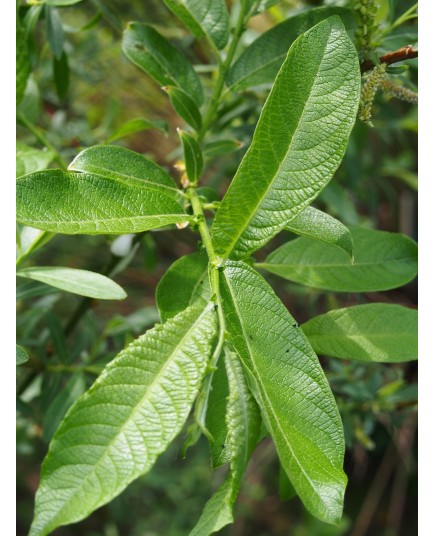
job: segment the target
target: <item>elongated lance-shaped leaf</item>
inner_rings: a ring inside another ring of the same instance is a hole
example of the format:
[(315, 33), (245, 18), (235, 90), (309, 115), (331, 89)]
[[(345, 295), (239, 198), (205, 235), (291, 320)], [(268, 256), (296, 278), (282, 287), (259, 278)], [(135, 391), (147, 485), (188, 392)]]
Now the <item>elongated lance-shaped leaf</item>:
[(175, 85), (188, 93), (199, 107), (203, 102), (203, 90), (200, 80), (193, 67), (182, 53), (151, 26), (136, 22), (130, 22), (123, 34), (122, 47), (123, 51), (130, 60), (155, 80), (160, 86)]
[(168, 94), (171, 104), (175, 111), (185, 122), (191, 126), (197, 131), (200, 129), (202, 122), (200, 111), (193, 100), (182, 90), (174, 86), (163, 86), (163, 90)]
[(200, 386), (215, 333), (215, 314), (211, 309), (193, 306), (162, 325), (157, 326), (133, 342), (109, 364), (87, 393), (73, 405), (55, 435), (43, 464), (40, 486), (36, 498), (35, 516), (29, 536), (45, 536), (59, 526), (79, 521), (116, 496), (132, 481), (149, 470), (160, 455), (183, 427)]
[(274, 441), (281, 463), (303, 503), (311, 513), (325, 522), (337, 523), (341, 517), (346, 479), (343, 469), (344, 443), (343, 429), (338, 410), (329, 386), (318, 360), (307, 339), (295, 321), (262, 277), (251, 267), (241, 261), (228, 261), (223, 272), (220, 273), (220, 283), (227, 328), (231, 336), (231, 342), (239, 355), (249, 379), (250, 387), (261, 409), (262, 416)]
[(320, 354), (339, 358), (378, 362), (401, 362), (417, 359), (418, 345), (417, 329), (418, 325), (418, 311), (395, 304), (371, 303), (333, 310), (313, 318), (301, 326), (315, 351)]
[(210, 300), (211, 292), (208, 275), (208, 259), (207, 255), (199, 253), (195, 253), (181, 257), (174, 262), (166, 272), (158, 284), (156, 291), (156, 301), (160, 316), (163, 322), (173, 317), (194, 303), (200, 304), (204, 306)]
[(107, 138), (106, 142), (109, 143), (114, 141), (131, 135), (145, 130), (156, 130), (166, 135), (168, 131), (168, 125), (167, 121), (163, 120), (148, 120), (148, 119), (139, 117), (139, 118), (132, 119), (124, 123), (119, 127)]
[(345, 251), (351, 258), (353, 251), (353, 242), (350, 230), (336, 219), (321, 211), (312, 207), (306, 207), (298, 216), (285, 225), (285, 229), (296, 234), (308, 236), (320, 240), (338, 247)]
[(273, 82), (287, 54), (289, 48), (296, 38), (323, 20), (336, 14), (342, 19), (347, 29), (355, 28), (355, 21), (351, 9), (337, 6), (327, 6), (307, 10), (287, 19), (264, 33), (246, 48), (228, 72), (226, 79), (228, 86), (237, 91), (251, 87)]
[(196, 37), (208, 36), (219, 50), (224, 48), (228, 40), (229, 34), (229, 17), (225, 2), (224, 0), (163, 0), (167, 6), (183, 23)]
[(22, 365), (23, 364), (29, 360), (29, 357), (27, 353), (21, 346), (17, 344), (16, 347), (16, 366)]
[(119, 146), (103, 145), (88, 148), (78, 154), (68, 167), (69, 170), (95, 174), (114, 179), (128, 181), (132, 179), (134, 184), (137, 179), (144, 182), (147, 187), (157, 189), (168, 195), (175, 197), (179, 194), (175, 181), (159, 166), (139, 153), (127, 149)]
[(16, 17), (16, 104), (18, 105), (23, 98), (31, 68), (30, 64), (28, 47), (25, 29), (18, 15)]
[(237, 355), (226, 347), (225, 352), (225, 366), (228, 378), (229, 392), (227, 403), (226, 421), (228, 449), (231, 456), (229, 473), (222, 485), (205, 505), (204, 510), (197, 524), (188, 536), (207, 536), (219, 530), (228, 524), (233, 523), (233, 507), (240, 488), (241, 482), (249, 460), (258, 440), (261, 426), (261, 420), (259, 408), (249, 390), (241, 364)]
[(16, 184), (17, 204), (16, 216), (18, 221), (27, 225), (48, 231), (69, 234), (123, 234), (141, 232), (170, 224), (191, 221), (191, 217), (185, 214), (182, 208), (172, 197), (153, 187), (149, 188), (139, 180), (121, 181), (89, 173), (75, 173), (58, 170), (47, 170), (26, 175), (18, 179)]
[(264, 262), (256, 265), (289, 280), (316, 288), (338, 292), (366, 292), (384, 290), (400, 287), (413, 279), (417, 273), (417, 246), (414, 241), (402, 234), (379, 231), (350, 226), (354, 247), (354, 261), (352, 262), (344, 252), (328, 244), (306, 237), (297, 238), (285, 244), (270, 254)]
[(193, 183), (197, 183), (201, 175), (203, 167), (203, 156), (199, 145), (195, 138), (186, 132), (178, 128), (177, 130), (181, 140), (183, 148), (186, 174), (189, 180)]
[(83, 296), (99, 299), (113, 299), (118, 300), (123, 299), (127, 296), (124, 290), (116, 283), (104, 275), (85, 270), (60, 267), (50, 267), (36, 266), (38, 267), (25, 268), (17, 272), (17, 276), (38, 281), (69, 292)]
[(338, 17), (330, 17), (299, 37), (290, 48), (288, 55), (278, 75), (262, 112), (254, 134), (252, 144), (244, 157), (224, 198), (212, 228), (212, 235), (216, 252), (219, 256), (240, 259), (246, 257), (268, 241), (312, 202), (332, 177), (342, 159), (357, 112), (360, 88), (360, 70), (356, 51), (346, 33), (344, 26)]

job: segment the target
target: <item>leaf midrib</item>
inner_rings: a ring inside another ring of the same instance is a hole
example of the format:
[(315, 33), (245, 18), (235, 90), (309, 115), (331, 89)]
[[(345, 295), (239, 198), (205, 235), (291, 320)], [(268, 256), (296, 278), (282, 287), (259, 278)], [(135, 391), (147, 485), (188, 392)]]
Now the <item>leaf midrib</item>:
[[(276, 171), (269, 182), (267, 187), (257, 203), (253, 206), (249, 218), (246, 220), (241, 229), (235, 237), (230, 243), (223, 258), (228, 258), (241, 237), (271, 189), (285, 162), (289, 153), (291, 150), (302, 120), (306, 113), (306, 109), (312, 96), (312, 90), (315, 85), (317, 77), (323, 62), (327, 46), (329, 44), (330, 34), (324, 47), (321, 60), (318, 64), (317, 72), (313, 78), (312, 84), (308, 95), (296, 126), (293, 132), (289, 146)], [(250, 148), (245, 157), (245, 159), (250, 151)], [(258, 124), (261, 120), (261, 116), (258, 122)]]
[[(118, 433), (110, 440), (100, 457), (97, 463), (92, 465), (92, 469), (75, 489), (61, 509), (57, 511), (55, 516), (51, 519), (51, 523), (60, 516), (71, 501), (79, 492), (90, 477), (96, 474), (97, 469), (108, 456), (108, 452), (121, 435), (128, 424), (134, 421), (136, 415), (153, 393), (153, 388), (164, 374), (166, 370), (172, 363), (176, 355), (180, 348), (184, 343), (186, 339), (201, 321), (205, 315), (211, 311), (211, 307), (209, 304), (202, 312), (191, 326), (190, 325), (185, 334), (171, 353), (169, 358), (165, 361), (160, 370), (147, 388), (143, 396), (133, 409), (129, 417), (119, 429)], [(71, 448), (76, 448), (77, 446), (86, 447), (86, 443), (82, 445), (75, 445), (71, 447), (65, 447), (56, 453), (62, 452)], [(97, 503), (100, 504), (101, 494)], [(135, 461), (132, 462), (136, 465)], [(46, 522), (45, 527), (48, 525)]]

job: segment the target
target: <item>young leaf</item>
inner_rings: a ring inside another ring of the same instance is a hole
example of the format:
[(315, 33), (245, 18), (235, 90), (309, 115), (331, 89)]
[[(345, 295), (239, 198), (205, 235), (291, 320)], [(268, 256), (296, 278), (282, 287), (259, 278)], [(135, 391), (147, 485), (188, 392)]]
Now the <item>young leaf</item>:
[(330, 16), (337, 15), (342, 19), (347, 29), (354, 27), (355, 23), (351, 8), (327, 6), (309, 9), (285, 20), (267, 31), (246, 48), (229, 70), (226, 80), (229, 87), (236, 91), (240, 91), (247, 88), (273, 82), (287, 54), (289, 48), (295, 39), (312, 27)]
[(16, 104), (18, 105), (23, 98), (30, 72), (30, 64), (28, 47), (25, 28), (23, 26), (18, 16), (16, 18)]
[(103, 145), (87, 148), (78, 154), (68, 167), (69, 170), (83, 172), (94, 173), (102, 176), (119, 180), (134, 181), (138, 179), (144, 183), (147, 187), (160, 190), (165, 194), (175, 197), (179, 196), (176, 184), (172, 178), (159, 166), (141, 154), (119, 146)]
[(244, 374), (237, 355), (226, 348), (225, 353), (225, 363), (229, 387), (229, 395), (227, 403), (227, 415), (226, 420), (228, 449), (231, 455), (229, 474), (221, 486), (206, 504), (203, 512), (195, 528), (190, 532), (189, 536), (207, 536), (219, 530), (228, 524), (233, 523), (233, 506), (236, 499), (247, 464), (258, 440), (261, 426), (260, 411), (248, 388)]
[(298, 216), (290, 221), (284, 228), (287, 230), (299, 235), (305, 235), (320, 240), (338, 247), (345, 251), (351, 258), (353, 250), (353, 242), (351, 234), (348, 228), (344, 226), (341, 222), (321, 211), (312, 207), (306, 207)]
[(54, 57), (53, 60), (53, 72), (56, 88), (57, 94), (60, 100), (64, 100), (68, 92), (70, 73), (67, 54), (63, 51), (60, 58)]
[(71, 173), (58, 170), (47, 170), (30, 174), (17, 179), (17, 221), (48, 231), (69, 234), (123, 234), (140, 232), (175, 223), (190, 221), (192, 217), (185, 214), (179, 204), (172, 198), (150, 184), (144, 185), (141, 180), (120, 181), (88, 173)]
[(191, 305), (196, 303), (204, 306), (209, 300), (211, 296), (210, 286), (208, 276), (208, 259), (206, 255), (198, 253), (194, 253), (182, 257), (174, 262), (166, 272), (158, 284), (156, 291), (156, 301), (160, 316), (163, 322), (173, 317)]
[(17, 345), (16, 346), (16, 366), (17, 366), (21, 365), (29, 360), (29, 357), (27, 353), (21, 346)]
[(46, 5), (45, 9), (47, 28), (47, 38), (54, 56), (59, 61), (63, 53), (64, 35), (61, 21), (60, 17), (56, 8)]
[(413, 279), (417, 273), (417, 244), (405, 235), (350, 226), (354, 244), (354, 260), (353, 264), (344, 252), (330, 245), (305, 237), (298, 238), (285, 244), (270, 254), (264, 262), (256, 265), (289, 280), (316, 288), (338, 292), (366, 292), (384, 290), (400, 287)]
[(59, 526), (79, 521), (116, 496), (133, 480), (150, 470), (157, 458), (166, 448), (183, 427), (199, 389), (215, 333), (215, 317), (212, 309), (193, 306), (162, 325), (157, 326), (125, 348), (106, 368), (87, 393), (73, 405), (55, 435), (43, 464), (40, 486), (36, 498), (35, 516), (29, 536), (45, 536)]
[(16, 176), (18, 177), (26, 174), (44, 169), (49, 165), (53, 158), (53, 152), (46, 150), (42, 150), (33, 148), (17, 141), (16, 144)]
[(136, 118), (126, 122), (118, 128), (107, 138), (106, 143), (110, 143), (117, 140), (136, 133), (146, 130), (153, 129), (165, 134), (168, 132), (168, 125), (167, 121), (161, 120), (150, 121), (150, 120), (143, 118)]
[(141, 23), (131, 22), (127, 27), (123, 35), (122, 48), (127, 57), (150, 76), (161, 86), (174, 85), (182, 89), (190, 95), (199, 108), (203, 102), (203, 90), (198, 76), (189, 62), (179, 51), (152, 27)]
[(418, 316), (417, 311), (395, 304), (372, 303), (334, 310), (313, 318), (301, 326), (315, 351), (320, 354), (338, 358), (380, 362), (403, 362), (417, 359), (418, 342), (417, 338)]
[(178, 130), (182, 143), (184, 154), (186, 173), (190, 182), (195, 183), (200, 179), (203, 167), (203, 156), (200, 147), (195, 138), (186, 132), (180, 129)]
[(200, 112), (194, 101), (182, 90), (174, 86), (163, 86), (163, 90), (168, 94), (172, 106), (176, 112), (185, 122), (191, 126), (197, 131), (200, 129), (202, 120)]
[(240, 261), (229, 261), (220, 275), (220, 281), (226, 325), (231, 337), (231, 341), (241, 360), (249, 380), (250, 387), (261, 409), (262, 416), (275, 443), (280, 460), (296, 491), (306, 507), (314, 515), (325, 522), (337, 523), (341, 517), (346, 478), (342, 468), (344, 452), (344, 439), (342, 425), (337, 407), (326, 378), (316, 356), (303, 332), (263, 278), (252, 268)]
[(123, 299), (127, 296), (124, 290), (116, 283), (104, 275), (85, 270), (59, 267), (45, 267), (40, 266), (36, 267), (26, 268), (17, 272), (17, 276), (38, 281), (69, 292), (83, 296), (99, 299), (111, 299), (118, 300)]
[(227, 43), (229, 36), (229, 17), (225, 2), (224, 0), (163, 0), (167, 6), (184, 24), (196, 37), (208, 36), (218, 49), (223, 49)]
[(235, 140), (229, 140), (218, 140), (211, 142), (207, 143), (204, 148), (204, 155), (209, 158), (211, 158), (239, 150), (243, 146), (242, 142)]
[(360, 70), (356, 51), (346, 33), (343, 25), (338, 17), (330, 17), (301, 36), (294, 42), (278, 75), (262, 112), (254, 134), (252, 144), (243, 159), (223, 200), (212, 228), (213, 241), (217, 255), (239, 259), (246, 257), (266, 243), (315, 199), (332, 177), (342, 159), (358, 108), (360, 87)]

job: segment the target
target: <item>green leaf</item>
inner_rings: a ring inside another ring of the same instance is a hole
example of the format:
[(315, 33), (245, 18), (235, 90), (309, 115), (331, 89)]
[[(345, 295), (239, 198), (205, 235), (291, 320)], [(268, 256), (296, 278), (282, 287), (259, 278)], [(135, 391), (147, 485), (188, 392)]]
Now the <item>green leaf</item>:
[(355, 23), (351, 9), (343, 7), (321, 7), (308, 10), (289, 18), (267, 31), (246, 48), (229, 70), (226, 81), (233, 90), (240, 91), (247, 88), (273, 82), (287, 54), (289, 48), (295, 39), (315, 25), (330, 16), (337, 15), (341, 18), (348, 29), (354, 27)]
[(163, 322), (173, 317), (194, 303), (204, 306), (209, 300), (211, 295), (210, 286), (208, 278), (208, 259), (206, 255), (198, 253), (194, 253), (182, 257), (174, 262), (166, 272), (158, 284), (156, 291), (156, 301), (160, 316)]
[(43, 296), (48, 294), (52, 294), (56, 291), (51, 287), (44, 284), (33, 282), (28, 282), (21, 285), (18, 285), (16, 289), (16, 301), (23, 301), (35, 297)]
[(26, 174), (44, 169), (50, 164), (53, 158), (53, 154), (52, 151), (36, 149), (17, 141), (16, 144), (16, 177), (21, 176)]
[(135, 233), (160, 227), (170, 224), (191, 221), (191, 216), (186, 215), (180, 206), (174, 199), (139, 180), (119, 181), (88, 173), (71, 173), (58, 170), (49, 170), (33, 173), (17, 179), (17, 220), (27, 225), (54, 232), (69, 234), (120, 234)]
[(21, 365), (29, 360), (29, 357), (27, 353), (22, 347), (17, 344), (16, 347), (16, 366), (17, 366)]
[(195, 528), (190, 532), (189, 536), (207, 536), (219, 530), (228, 524), (233, 523), (233, 506), (239, 491), (242, 479), (251, 455), (258, 441), (261, 425), (260, 411), (248, 388), (242, 367), (237, 355), (226, 347), (225, 352), (225, 364), (229, 387), (226, 418), (228, 450), (231, 454), (230, 467), (229, 473), (222, 485), (205, 505), (204, 510)]
[(231, 453), (228, 441), (228, 431), (226, 418), (229, 389), (228, 379), (223, 359), (219, 359), (217, 366), (217, 370), (213, 373), (211, 388), (208, 399), (206, 418), (206, 428), (210, 433), (213, 439), (209, 438), (209, 445), (212, 469), (215, 469), (229, 462), (231, 458)]
[(45, 244), (54, 237), (54, 233), (50, 233), (26, 226), (20, 226), (17, 233), (17, 264), (25, 258)]
[(120, 353), (105, 369), (88, 392), (73, 405), (55, 435), (43, 464), (40, 486), (36, 496), (35, 516), (29, 536), (45, 536), (59, 526), (79, 521), (116, 496), (132, 481), (149, 471), (158, 457), (182, 429), (200, 386), (215, 333), (215, 315), (211, 309), (193, 306), (162, 325), (157, 326), (136, 340)]
[(50, 47), (56, 59), (59, 60), (61, 59), (63, 53), (64, 35), (61, 20), (59, 15), (57, 9), (47, 5), (45, 9), (47, 28), (47, 36)]
[(182, 90), (174, 86), (163, 86), (163, 90), (168, 94), (172, 106), (176, 112), (185, 122), (191, 126), (197, 131), (201, 128), (202, 121), (200, 112), (194, 101)]
[(150, 26), (132, 21), (127, 27), (123, 35), (122, 48), (127, 57), (156, 81), (160, 86), (173, 85), (179, 87), (190, 95), (199, 108), (203, 102), (203, 90), (198, 76), (192, 66), (181, 52)]
[(343, 25), (338, 17), (332, 17), (320, 23), (297, 39), (292, 46), (275, 82), (262, 112), (254, 134), (252, 143), (241, 163), (218, 211), (212, 230), (213, 241), (217, 255), (239, 259), (246, 257), (266, 243), (313, 201), (332, 177), (342, 159), (358, 108), (360, 85), (360, 70), (356, 51), (346, 33)]
[(279, 469), (279, 496), (282, 501), (289, 500), (296, 496), (296, 492), (292, 484), (284, 470), (280, 464)]
[(241, 141), (227, 139), (229, 140), (218, 140), (211, 142), (207, 143), (204, 148), (204, 155), (209, 158), (211, 158), (239, 150), (244, 145)]
[(23, 26), (18, 16), (16, 18), (16, 104), (18, 105), (23, 98), (31, 68), (30, 66), (29, 53), (25, 28)]
[(229, 36), (229, 17), (225, 2), (224, 0), (163, 0), (167, 6), (183, 23), (191, 33), (197, 37), (208, 36), (218, 49), (223, 49), (227, 43)]
[(144, 118), (136, 118), (126, 122), (118, 128), (107, 138), (106, 142), (109, 143), (130, 135), (149, 129), (153, 129), (165, 134), (168, 132), (168, 125), (167, 121), (161, 120), (150, 121)]
[(417, 359), (418, 347), (417, 329), (418, 325), (418, 314), (416, 310), (393, 304), (372, 303), (334, 310), (315, 317), (301, 326), (316, 352), (323, 355), (345, 359), (380, 362), (403, 362)]
[(48, 5), (57, 6), (61, 7), (64, 6), (68, 6), (76, 4), (81, 2), (83, 0), (45, 0), (45, 3)]
[(339, 221), (325, 213), (312, 207), (307, 207), (295, 218), (285, 225), (285, 229), (299, 235), (305, 235), (320, 240), (338, 247), (345, 251), (351, 258), (353, 250), (353, 242), (351, 232)]
[(64, 51), (59, 58), (55, 57), (53, 59), (53, 72), (56, 88), (57, 94), (60, 100), (63, 101), (67, 94), (69, 86), (70, 73), (67, 54)]
[(169, 175), (159, 166), (141, 154), (119, 146), (105, 145), (101, 145), (88, 148), (78, 154), (68, 167), (69, 170), (90, 173), (117, 180), (132, 181), (132, 184), (137, 184), (137, 180), (140, 180), (142, 185), (147, 187), (156, 189), (167, 195), (174, 197), (178, 197), (179, 191), (173, 178)]
[(342, 425), (337, 407), (327, 381), (318, 360), (307, 339), (294, 320), (266, 282), (254, 269), (240, 261), (229, 261), (220, 275), (221, 292), (223, 300), (223, 309), (232, 343), (241, 360), (249, 380), (249, 385), (261, 409), (262, 416), (273, 439), (281, 462), (297, 493), (306, 507), (314, 515), (325, 522), (337, 523), (341, 517), (346, 478), (342, 468), (344, 453), (344, 439)]
[(69, 292), (83, 296), (99, 299), (111, 299), (118, 300), (123, 299), (127, 296), (124, 290), (116, 283), (104, 275), (85, 270), (60, 267), (46, 267), (38, 266), (24, 269), (17, 272), (17, 276), (38, 281)]
[(296, 239), (285, 244), (270, 254), (263, 263), (258, 263), (256, 266), (295, 282), (316, 288), (338, 292), (369, 292), (397, 288), (411, 281), (417, 275), (417, 244), (407, 236), (357, 227), (350, 227), (354, 245), (354, 260), (353, 264), (346, 254), (335, 247), (306, 237)]
[(186, 173), (190, 182), (194, 184), (200, 179), (203, 167), (203, 156), (199, 145), (195, 138), (186, 132), (180, 129), (177, 129), (182, 143), (184, 154)]

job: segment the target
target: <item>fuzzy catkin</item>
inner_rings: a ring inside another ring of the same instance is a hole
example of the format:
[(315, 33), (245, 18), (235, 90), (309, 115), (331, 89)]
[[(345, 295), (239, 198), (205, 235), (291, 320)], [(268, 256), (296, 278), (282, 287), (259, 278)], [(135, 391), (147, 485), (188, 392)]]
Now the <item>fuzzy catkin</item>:
[(370, 120), (372, 116), (372, 107), (375, 95), (384, 80), (387, 64), (383, 62), (383, 64), (375, 66), (372, 71), (368, 76), (365, 83), (362, 88), (360, 98), (359, 115), (359, 119), (363, 122), (370, 124)]

